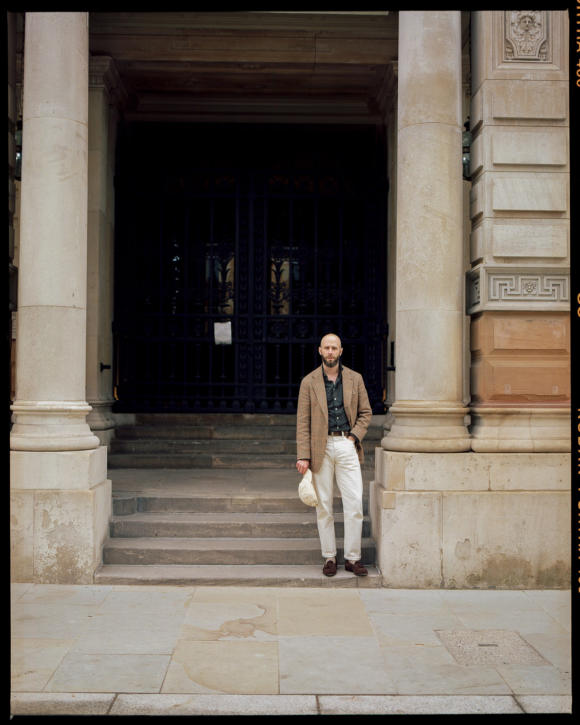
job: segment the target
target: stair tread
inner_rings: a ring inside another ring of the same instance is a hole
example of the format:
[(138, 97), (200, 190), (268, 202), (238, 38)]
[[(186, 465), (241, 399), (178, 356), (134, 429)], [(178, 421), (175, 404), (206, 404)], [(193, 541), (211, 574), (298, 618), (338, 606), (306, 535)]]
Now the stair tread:
[[(257, 549), (272, 548), (284, 549), (291, 548), (308, 548), (313, 545), (320, 547), (320, 541), (318, 537), (284, 538), (280, 537), (149, 537), (110, 537), (105, 541), (104, 546), (110, 548), (150, 548), (161, 549), (165, 548), (178, 549), (185, 548), (211, 550), (221, 547), (225, 548), (230, 547), (238, 549), (245, 547)], [(369, 537), (363, 537), (361, 540), (363, 547), (367, 548), (374, 545), (373, 539)], [(343, 537), (336, 536), (336, 541), (339, 546), (343, 543)]]
[[(315, 512), (312, 508), (310, 511), (300, 512), (284, 512), (280, 513), (274, 512), (217, 512), (213, 513), (172, 511), (164, 512), (147, 511), (123, 515), (115, 515), (110, 518), (111, 522), (165, 522), (170, 523), (174, 522), (211, 523), (303, 523), (310, 524), (316, 521)], [(334, 517), (335, 521), (343, 521), (343, 512), (335, 512)], [(368, 521), (368, 516), (362, 517)]]
[(176, 565), (102, 565), (95, 574), (95, 583), (129, 583), (133, 584), (172, 583), (207, 585), (295, 586), (312, 585), (335, 587), (347, 586), (358, 587), (381, 587), (381, 573), (375, 566), (367, 565), (368, 577), (357, 577), (340, 566), (336, 575), (330, 578), (323, 575), (320, 565), (309, 564), (287, 565), (250, 564), (196, 565), (174, 564)]

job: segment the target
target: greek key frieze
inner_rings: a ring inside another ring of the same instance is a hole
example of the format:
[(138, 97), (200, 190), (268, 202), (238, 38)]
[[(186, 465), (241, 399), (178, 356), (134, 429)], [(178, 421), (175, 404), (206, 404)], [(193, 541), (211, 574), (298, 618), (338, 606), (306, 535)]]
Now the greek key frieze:
[(488, 298), (489, 302), (506, 301), (538, 301), (569, 302), (569, 288), (568, 277), (564, 275), (540, 274), (488, 274)]
[(519, 10), (517, 11), (505, 11), (505, 28), (504, 61), (522, 61), (551, 62), (551, 51), (549, 42), (548, 11)]

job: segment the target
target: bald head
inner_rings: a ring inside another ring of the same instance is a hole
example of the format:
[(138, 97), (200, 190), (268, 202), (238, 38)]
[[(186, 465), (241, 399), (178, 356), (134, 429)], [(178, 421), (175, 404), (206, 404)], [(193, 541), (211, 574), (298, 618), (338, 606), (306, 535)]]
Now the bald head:
[(330, 333), (322, 337), (318, 351), (322, 358), (324, 365), (328, 368), (332, 368), (338, 365), (339, 359), (342, 353), (341, 339), (337, 335)]
[(322, 338), (320, 343), (320, 347), (323, 347), (327, 339), (332, 339), (335, 341), (339, 348), (341, 348), (341, 341), (339, 337), (333, 333), (328, 333)]

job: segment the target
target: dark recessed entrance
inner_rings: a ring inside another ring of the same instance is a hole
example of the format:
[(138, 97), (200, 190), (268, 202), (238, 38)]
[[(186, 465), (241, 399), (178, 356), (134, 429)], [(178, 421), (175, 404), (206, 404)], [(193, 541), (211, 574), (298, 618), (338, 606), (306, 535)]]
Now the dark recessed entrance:
[(133, 123), (121, 128), (116, 180), (115, 305), (115, 410), (129, 412), (294, 412), (301, 378), (320, 363), (317, 346), (322, 335), (334, 331), (342, 337), (345, 364), (363, 373), (374, 412), (383, 414), (386, 367), (386, 189), (384, 140), (375, 127), (214, 124), (208, 125)]

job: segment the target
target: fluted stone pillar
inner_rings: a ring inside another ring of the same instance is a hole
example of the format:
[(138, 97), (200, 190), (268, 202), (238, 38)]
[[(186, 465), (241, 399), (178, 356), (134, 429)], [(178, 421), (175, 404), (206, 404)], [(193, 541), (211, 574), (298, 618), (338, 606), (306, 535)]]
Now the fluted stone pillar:
[(87, 193), (88, 110), (88, 12), (59, 13), (26, 13), (25, 32), (23, 100), (23, 149), (16, 363), (16, 398), (13, 405), (13, 428), (11, 433), (12, 571), (13, 580), (73, 583), (89, 582), (100, 559), (110, 508), (110, 481), (106, 481), (106, 451), (85, 421), (90, 408), (86, 401)]
[(394, 417), (392, 428), (382, 442), (383, 448), (394, 451), (455, 452), (470, 450), (470, 437), (464, 421), (468, 410), (463, 404), (463, 269), (462, 114), (461, 29), (460, 12), (399, 12), (397, 209), (396, 308), (396, 400), (390, 411)]

